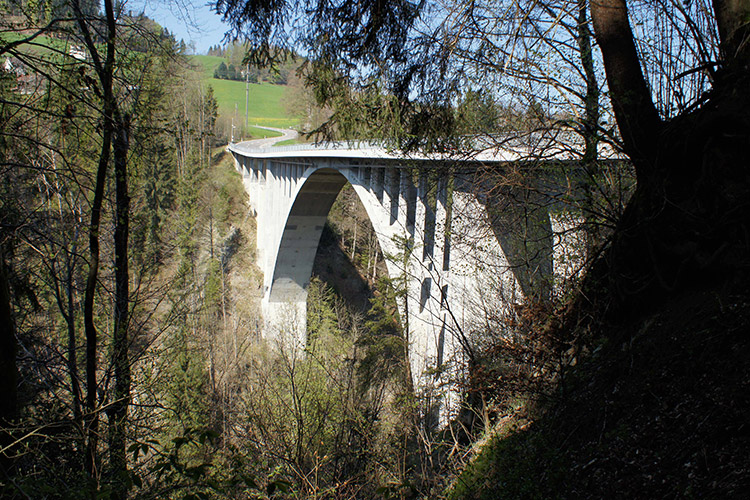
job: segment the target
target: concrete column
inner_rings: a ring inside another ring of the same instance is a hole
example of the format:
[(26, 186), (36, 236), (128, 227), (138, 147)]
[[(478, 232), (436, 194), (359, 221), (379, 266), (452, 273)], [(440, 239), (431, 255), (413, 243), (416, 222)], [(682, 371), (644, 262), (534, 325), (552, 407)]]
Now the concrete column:
[(257, 213), (258, 202), (257, 197), (257, 178), (255, 174), (254, 164), (256, 160), (252, 158), (244, 158), (243, 184), (248, 194), (250, 209), (256, 213)]
[(447, 205), (447, 179), (441, 175), (437, 180), (434, 215), (433, 247), (432, 258), (434, 269), (438, 275), (442, 274), (443, 268), (444, 245), (446, 229)]
[[(430, 252), (432, 228), (428, 226), (431, 221), (431, 209), (429, 206), (428, 196), (429, 184), (428, 171), (421, 169), (418, 172), (416, 209), (415, 213), (415, 251), (423, 263)], [(420, 245), (416, 245), (417, 241)]]
[(402, 167), (399, 171), (399, 180), (398, 217), (397, 222), (403, 229), (406, 234), (413, 235), (414, 227), (413, 228), (414, 221), (409, 219), (408, 215), (413, 212), (415, 200), (414, 194), (414, 188), (410, 170)]
[(294, 180), (292, 190), (293, 193), (297, 191), (298, 185), (302, 176), (304, 172), (304, 166), (302, 165), (296, 165), (294, 171)]
[(257, 238), (258, 258), (257, 263), (262, 267), (262, 259), (264, 255), (261, 249), (262, 245), (261, 240), (261, 235), (263, 234), (265, 222), (267, 219), (267, 202), (266, 167), (264, 159), (258, 159), (256, 163), (258, 170), (257, 204), (257, 214), (256, 218), (257, 230)]
[(443, 271), (449, 272), (450, 268), (452, 237), (453, 210), (452, 201), (454, 181), (451, 173), (447, 179), (446, 177), (445, 195), (444, 199), (445, 221), (443, 229), (443, 234), (441, 238), (443, 257), (442, 267)]
[(409, 340), (410, 360), (415, 386), (422, 384), (422, 375), (425, 370), (425, 365), (421, 360), (425, 350), (424, 339), (426, 330), (426, 326), (421, 314), (421, 298), (425, 284), (423, 282), (426, 275), (421, 258), (423, 252), (425, 232), (424, 224), (425, 218), (425, 211), (424, 192), (426, 185), (424, 178), (424, 173), (421, 169), (414, 173), (416, 177), (415, 182), (416, 186), (414, 200), (413, 247), (412, 253), (409, 265), (409, 275), (407, 297), (409, 307), (410, 325)]
[(374, 167), (372, 170), (371, 185), (371, 189), (374, 194), (382, 204), (383, 200), (384, 168), (380, 167)]
[(382, 192), (380, 200), (382, 204), (383, 209), (388, 215), (387, 221), (388, 225), (392, 225), (393, 222), (390, 217), (390, 211), (392, 195), (391, 188), (392, 168), (388, 167), (383, 167), (383, 185)]
[(284, 199), (287, 195), (287, 179), (288, 177), (287, 172), (287, 168), (288, 168), (286, 163), (280, 163), (278, 169), (279, 167), (279, 175), (280, 189), (281, 195)]
[[(446, 232), (448, 231), (448, 191), (449, 179), (444, 175), (440, 175), (437, 180), (434, 219), (434, 249), (432, 257), (433, 265), (433, 286), (431, 292), (430, 304), (428, 305), (433, 321), (432, 335), (431, 342), (434, 342), (434, 361), (437, 368), (447, 360), (454, 357), (456, 346), (454, 345), (455, 337), (445, 330), (448, 317), (449, 301), (451, 292), (449, 271), (444, 268)], [(445, 376), (440, 376), (441, 380), (434, 381), (437, 386), (442, 386), (448, 381)], [(446, 393), (443, 397), (450, 397)], [(450, 404), (447, 400), (444, 404)]]
[(289, 164), (284, 164), (284, 171), (285, 189), (284, 193), (286, 198), (289, 198), (291, 195), (291, 174), (292, 166)]
[[(240, 165), (239, 172), (240, 173), (243, 185), (248, 194), (252, 193), (252, 178), (250, 170), (249, 165), (252, 161), (252, 159), (245, 157), (240, 157), (239, 164)], [(250, 200), (250, 204), (252, 208), (254, 200), (251, 195)]]
[(276, 221), (275, 228), (276, 230), (274, 236), (272, 249), (269, 255), (274, 255), (274, 253), (278, 247), (285, 225), (286, 200), (284, 170), (284, 163), (275, 163), (275, 172), (276, 184), (274, 206), (274, 220)]
[(424, 250), (425, 240), (425, 221), (426, 207), (424, 190), (426, 186), (426, 182), (424, 178), (424, 173), (421, 169), (415, 172), (416, 177), (415, 181), (414, 206), (413, 241), (413, 252), (412, 256), (413, 264), (412, 274), (417, 281), (421, 284), (421, 279), (424, 274), (421, 263)]
[(258, 254), (257, 259), (257, 263), (263, 270), (263, 260), (264, 256), (262, 240), (262, 236), (264, 232), (268, 213), (267, 208), (267, 199), (268, 195), (267, 191), (265, 165), (265, 160), (259, 160), (259, 178), (258, 189), (257, 212), (256, 221), (257, 227), (256, 234), (257, 248)]
[(264, 193), (264, 189), (265, 179), (264, 170), (265, 160), (261, 159), (256, 159), (254, 163), (255, 174), (256, 180), (256, 188), (257, 206), (260, 207), (263, 199)]
[(291, 177), (292, 165), (286, 163), (285, 168), (285, 198), (291, 198), (291, 184), (292, 182)]
[(275, 161), (269, 160), (266, 181), (268, 188), (269, 197), (268, 202), (268, 209), (269, 221), (268, 228), (263, 237), (267, 239), (264, 245), (266, 248), (266, 262), (263, 269), (266, 285), (270, 288), (276, 248), (278, 246), (279, 234), (284, 229), (284, 223), (279, 221), (281, 210), (281, 170)]
[(390, 216), (390, 225), (394, 225), (397, 221), (399, 216), (400, 184), (400, 175), (399, 170), (393, 167), (387, 167), (385, 174), (385, 180), (386, 192), (388, 195), (387, 203), (384, 196), (384, 205), (389, 212)]

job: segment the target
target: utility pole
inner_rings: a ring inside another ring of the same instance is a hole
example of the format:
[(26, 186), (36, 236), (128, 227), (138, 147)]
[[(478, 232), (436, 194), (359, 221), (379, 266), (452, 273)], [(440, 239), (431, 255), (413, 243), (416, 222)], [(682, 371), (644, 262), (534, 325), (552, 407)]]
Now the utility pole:
[(248, 118), (249, 96), (249, 63), (248, 61), (246, 68), (246, 104), (245, 108), (246, 112), (245, 121), (245, 128), (247, 131), (248, 127)]

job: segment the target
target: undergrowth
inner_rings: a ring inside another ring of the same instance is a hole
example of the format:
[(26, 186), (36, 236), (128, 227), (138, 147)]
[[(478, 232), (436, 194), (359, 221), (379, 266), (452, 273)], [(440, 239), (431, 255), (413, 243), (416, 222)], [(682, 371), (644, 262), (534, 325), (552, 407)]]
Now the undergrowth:
[(744, 498), (750, 484), (750, 459), (746, 451), (750, 442), (750, 386), (748, 320), (750, 316), (750, 302), (746, 295), (720, 296), (713, 292), (693, 291), (671, 299), (661, 310), (625, 324), (598, 324), (593, 331), (597, 347), (565, 372), (555, 394), (535, 410), (532, 424), (495, 432), (457, 479), (448, 493), (450, 499), (565, 498)]

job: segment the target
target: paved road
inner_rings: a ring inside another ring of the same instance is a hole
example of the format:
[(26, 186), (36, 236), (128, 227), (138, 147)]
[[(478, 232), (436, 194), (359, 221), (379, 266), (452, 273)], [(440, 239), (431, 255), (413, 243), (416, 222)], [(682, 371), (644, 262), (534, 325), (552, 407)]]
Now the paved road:
[(237, 144), (249, 148), (264, 148), (269, 147), (278, 142), (297, 138), (298, 134), (297, 131), (289, 129), (283, 129), (270, 127), (258, 126), (257, 128), (278, 132), (283, 135), (280, 136), (269, 138), (244, 141)]

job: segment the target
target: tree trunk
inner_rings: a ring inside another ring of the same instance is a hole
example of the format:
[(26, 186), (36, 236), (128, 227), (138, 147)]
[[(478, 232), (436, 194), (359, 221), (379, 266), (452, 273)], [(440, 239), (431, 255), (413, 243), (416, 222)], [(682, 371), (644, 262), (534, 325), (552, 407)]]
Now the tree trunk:
[(584, 100), (585, 113), (581, 125), (581, 132), (584, 142), (584, 152), (582, 160), (582, 165), (586, 175), (584, 190), (584, 196), (583, 215), (586, 221), (585, 229), (586, 241), (586, 257), (590, 258), (602, 242), (601, 229), (601, 222), (595, 200), (595, 189), (599, 175), (599, 167), (598, 156), (600, 107), (599, 102), (600, 93), (595, 71), (591, 41), (592, 37), (588, 16), (588, 0), (577, 0), (578, 17), (577, 15), (576, 37), (581, 64), (585, 75), (586, 89)]
[(87, 443), (84, 463), (86, 472), (94, 482), (98, 484), (97, 455), (99, 428), (99, 418), (97, 404), (97, 374), (98, 334), (94, 321), (94, 300), (97, 286), (100, 254), (99, 233), (103, 198), (112, 136), (111, 107), (105, 106), (102, 143), (97, 173), (97, 177), (92, 208), (91, 220), (89, 226), (89, 267), (84, 296), (84, 327), (86, 342), (86, 415)]
[(650, 92), (642, 72), (631, 29), (625, 0), (591, 0), (590, 10), (597, 41), (601, 49), (615, 115), (626, 150), (636, 168), (636, 175), (639, 183), (652, 168), (656, 155), (657, 138), (661, 129), (661, 121), (651, 98)]
[(99, 238), (102, 207), (107, 173), (114, 130), (114, 113), (116, 106), (113, 90), (116, 28), (113, 8), (111, 0), (105, 0), (105, 10), (107, 15), (106, 54), (104, 62), (100, 57), (99, 46), (92, 35), (88, 23), (89, 19), (83, 12), (79, 0), (73, 0), (72, 5), (78, 25), (83, 35), (86, 47), (93, 60), (94, 67), (101, 85), (102, 115), (102, 139), (89, 227), (89, 269), (87, 277), (84, 298), (84, 328), (86, 340), (86, 378), (87, 384), (86, 405), (87, 443), (84, 463), (85, 469), (93, 484), (90, 498), (96, 498), (99, 478), (98, 462), (99, 418), (97, 403), (97, 374), (98, 334), (94, 321), (94, 302), (97, 285), (100, 256)]
[[(83, 431), (83, 423), (81, 391), (78, 369), (77, 356), (77, 335), (75, 323), (74, 282), (74, 271), (75, 265), (73, 262), (76, 252), (76, 245), (74, 242), (72, 250), (67, 257), (67, 268), (66, 299), (67, 311), (64, 315), (66, 322), (68, 338), (67, 354), (68, 358), (67, 362), (71, 385), (71, 392), (73, 400), (73, 411), (75, 424), (78, 431)], [(85, 439), (85, 435), (82, 433), (81, 438)]]
[(722, 62), (725, 66), (740, 65), (747, 62), (750, 57), (750, 45), (748, 41), (750, 37), (750, 2), (746, 0), (713, 0), (713, 4), (720, 38), (720, 47)]
[[(685, 113), (666, 123), (659, 119), (640, 69), (624, 0), (595, 0), (590, 5), (597, 39), (601, 47), (617, 122), (628, 153), (637, 170), (637, 188), (620, 221), (605, 260), (598, 265), (599, 272), (591, 273), (589, 284), (599, 279), (616, 302), (611, 310), (626, 314), (643, 311), (660, 303), (665, 296), (692, 287), (744, 287), (750, 266), (747, 229), (750, 224), (750, 181), (745, 172), (750, 162), (750, 73), (747, 52), (733, 44), (738, 31), (745, 33), (746, 28), (732, 19), (735, 32), (728, 28), (717, 10), (717, 17), (724, 55), (733, 58), (722, 61), (714, 87), (707, 101), (696, 111)], [(749, 1), (720, 2), (714, 4), (733, 4), (735, 12), (750, 12)]]
[(125, 498), (127, 494), (128, 476), (126, 446), (126, 431), (131, 381), (129, 350), (129, 283), (128, 250), (130, 201), (128, 190), (127, 158), (129, 147), (129, 116), (117, 117), (114, 146), (114, 163), (116, 202), (116, 213), (114, 234), (115, 254), (115, 287), (114, 336), (111, 362), (114, 368), (114, 397), (108, 413), (110, 429), (109, 455), (112, 478), (111, 499)]
[[(9, 446), (13, 441), (13, 434), (11, 429), (18, 415), (18, 403), (17, 392), (18, 374), (16, 360), (17, 346), (15, 332), (15, 325), (12, 308), (8, 273), (5, 261), (5, 244), (0, 241), (0, 447)], [(13, 452), (10, 450), (0, 455), (0, 469), (4, 478), (8, 476), (13, 464), (12, 456)]]
[(577, 42), (582, 66), (585, 74), (586, 90), (584, 102), (585, 108), (585, 114), (583, 122), (583, 134), (585, 145), (583, 162), (587, 169), (596, 164), (598, 155), (597, 148), (599, 141), (599, 120), (600, 116), (599, 103), (599, 88), (595, 72), (591, 41), (592, 36), (587, 15), (587, 0), (577, 0), (578, 15), (577, 20)]

